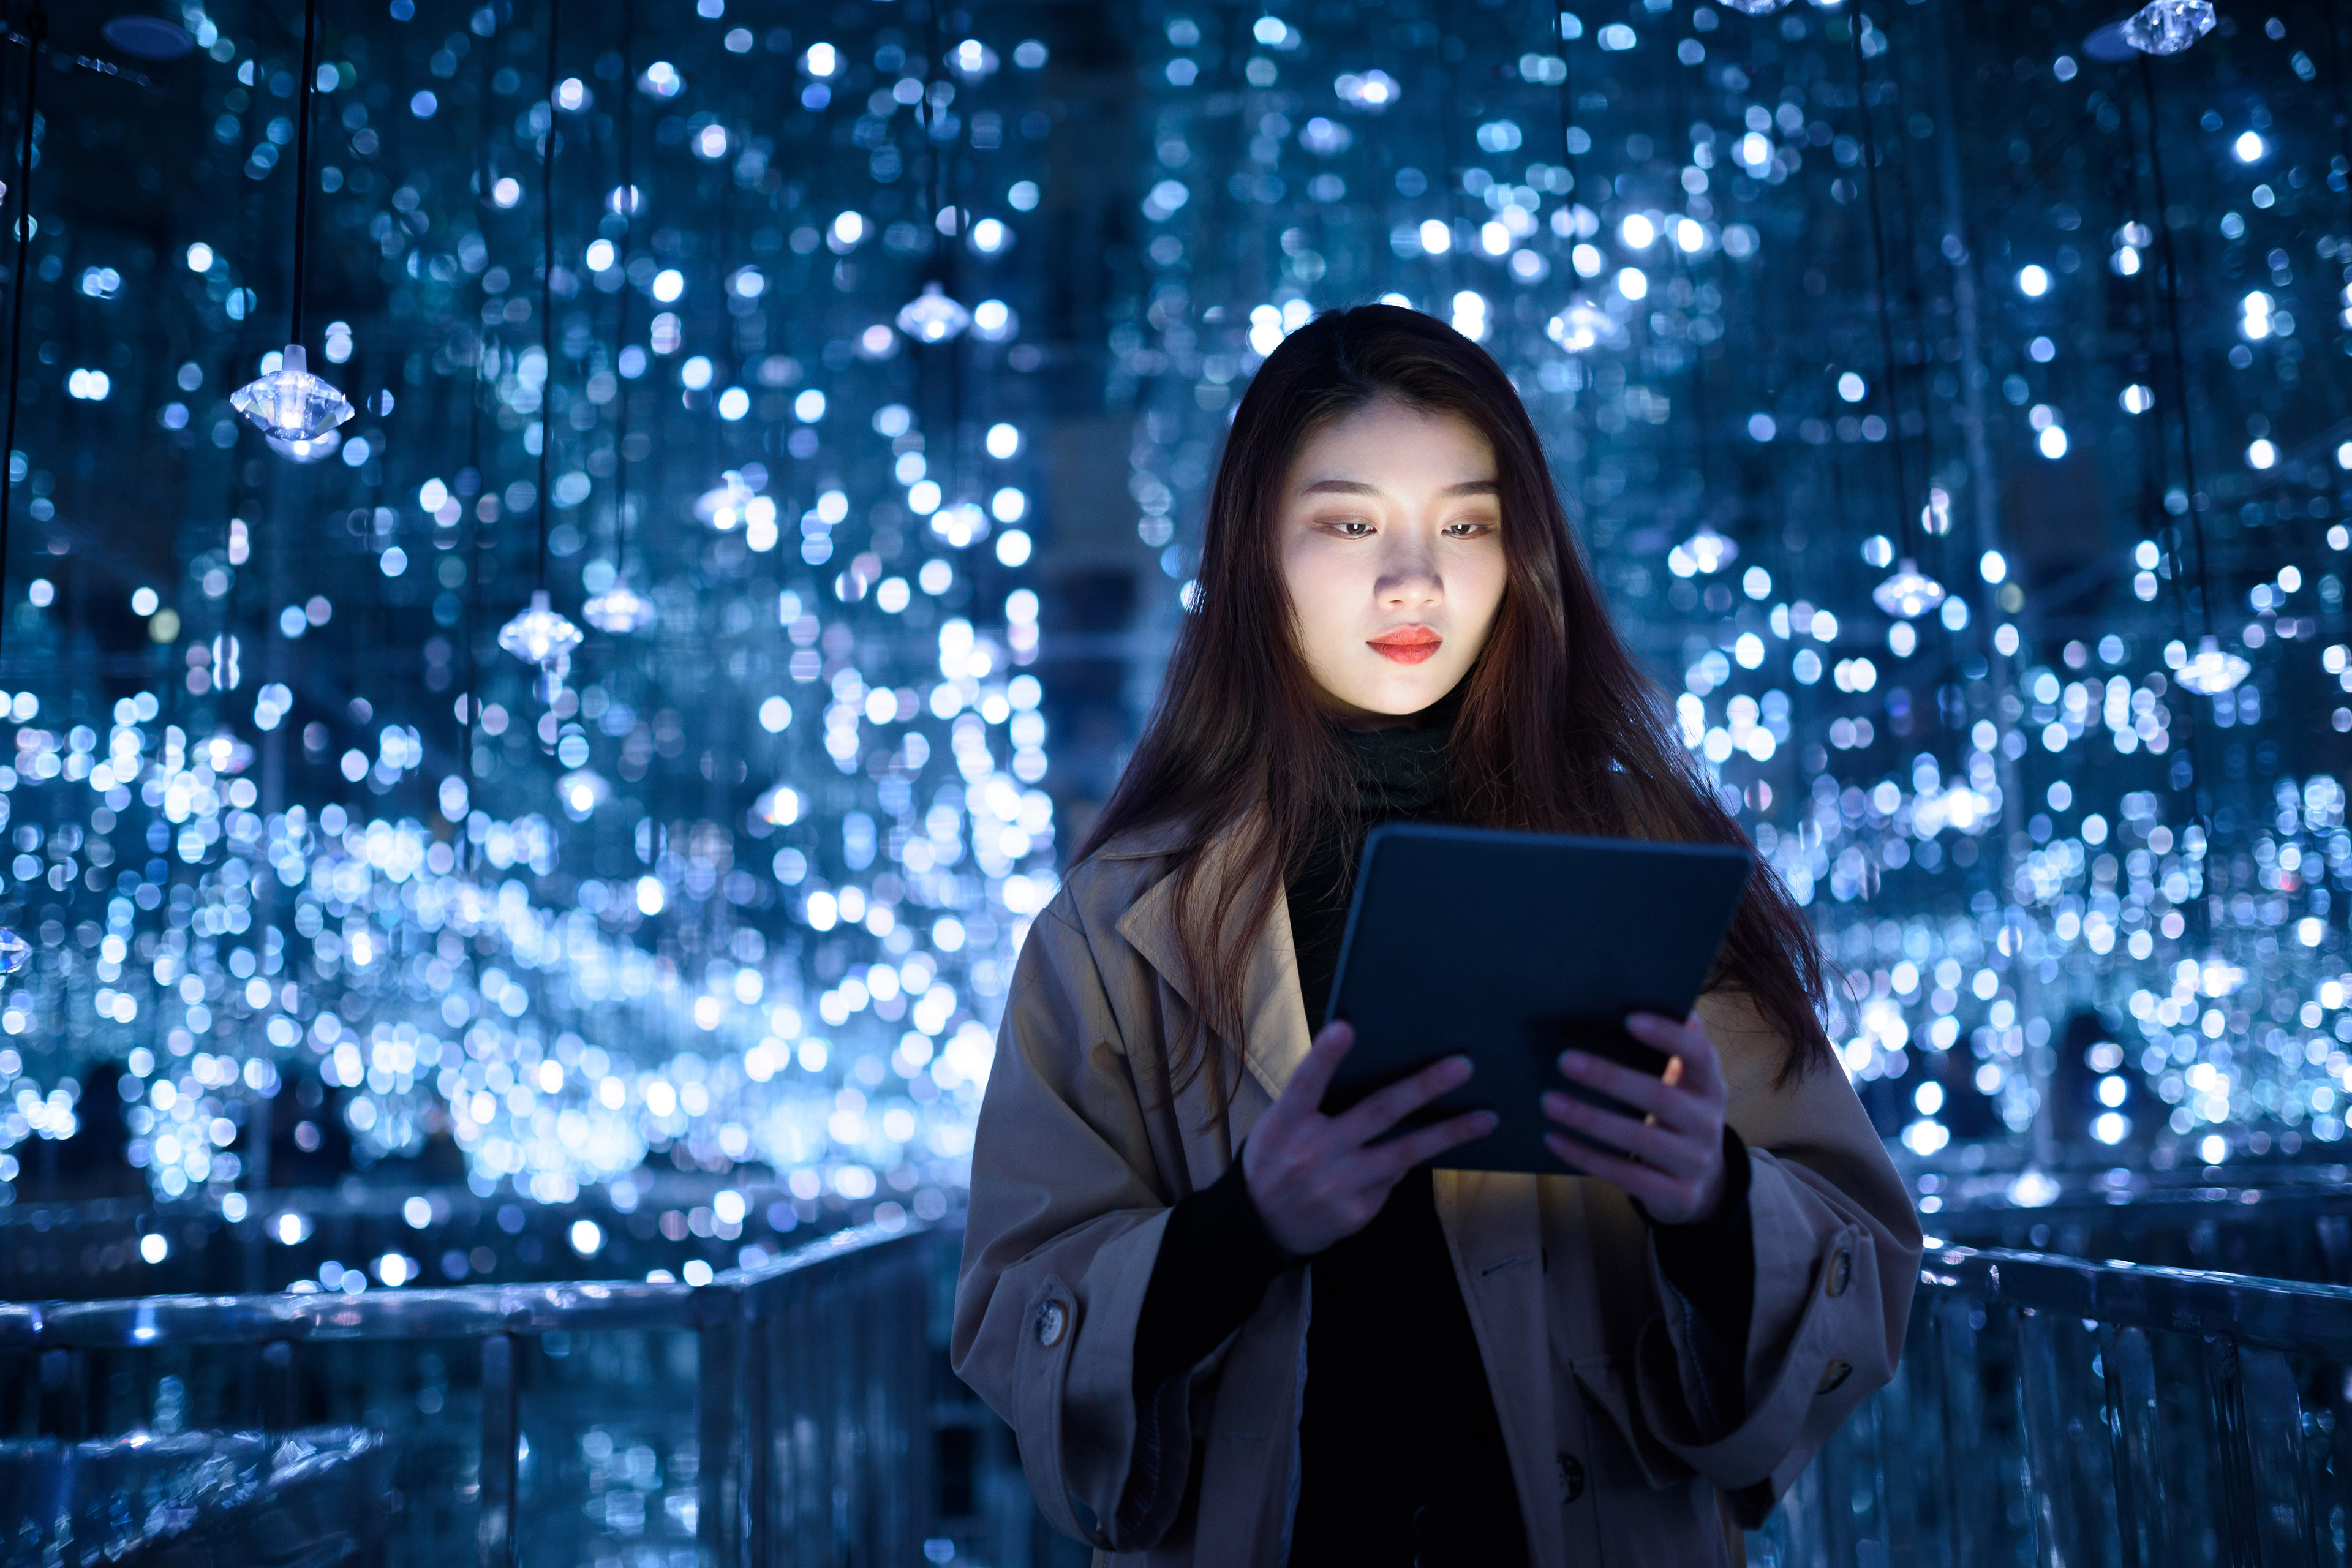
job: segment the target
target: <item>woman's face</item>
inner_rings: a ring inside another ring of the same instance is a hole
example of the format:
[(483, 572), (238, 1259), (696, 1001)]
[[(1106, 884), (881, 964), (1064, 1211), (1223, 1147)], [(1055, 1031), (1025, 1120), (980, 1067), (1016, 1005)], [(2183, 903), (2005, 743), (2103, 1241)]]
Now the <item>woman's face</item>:
[(1507, 582), (1496, 464), (1489, 442), (1458, 416), (1423, 413), (1382, 398), (1317, 431), (1302, 448), (1286, 481), (1278, 523), (1280, 553), (1299, 647), (1320, 690), (1346, 721), (1366, 728), (1425, 709), (1447, 694), (1470, 668), (1491, 630)]

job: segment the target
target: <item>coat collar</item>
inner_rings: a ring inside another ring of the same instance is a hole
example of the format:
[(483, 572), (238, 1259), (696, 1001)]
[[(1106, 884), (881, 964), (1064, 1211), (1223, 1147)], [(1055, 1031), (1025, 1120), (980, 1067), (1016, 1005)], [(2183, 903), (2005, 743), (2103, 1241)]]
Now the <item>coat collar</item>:
[[(1286, 900), (1278, 898), (1255, 943), (1244, 987), (1242, 1058), (1269, 1098), (1277, 1097), (1311, 1046), (1311, 1034), (1305, 1013)], [(1179, 943), (1173, 904), (1178, 876), (1171, 870), (1145, 889), (1117, 922), (1116, 930), (1172, 989), (1197, 1009), (1199, 994)], [(1237, 862), (1248, 819), (1240, 818), (1220, 829), (1200, 847), (1203, 897), (1214, 900), (1232, 878), (1248, 874)], [(1129, 859), (1168, 855), (1196, 841), (1181, 824), (1122, 837), (1100, 853), (1104, 859)]]

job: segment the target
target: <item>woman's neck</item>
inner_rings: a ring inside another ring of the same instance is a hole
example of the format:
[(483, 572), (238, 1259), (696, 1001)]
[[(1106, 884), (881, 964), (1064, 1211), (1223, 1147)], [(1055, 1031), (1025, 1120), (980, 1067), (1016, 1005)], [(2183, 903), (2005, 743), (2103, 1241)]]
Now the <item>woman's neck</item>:
[(1427, 707), (1413, 712), (1400, 714), (1382, 713), (1342, 704), (1327, 693), (1321, 693), (1326, 715), (1339, 727), (1355, 733), (1371, 733), (1401, 730), (1414, 731), (1448, 726), (1458, 706), (1461, 689), (1458, 686)]

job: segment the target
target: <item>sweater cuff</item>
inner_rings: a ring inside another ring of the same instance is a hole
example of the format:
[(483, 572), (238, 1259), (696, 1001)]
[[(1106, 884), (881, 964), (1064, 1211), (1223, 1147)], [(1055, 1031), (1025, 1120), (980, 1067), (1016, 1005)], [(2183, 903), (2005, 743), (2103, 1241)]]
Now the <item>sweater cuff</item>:
[(1751, 1173), (1749, 1155), (1740, 1136), (1727, 1123), (1722, 1133), (1726, 1184), (1716, 1213), (1703, 1219), (1673, 1225), (1651, 1221), (1654, 1244), (1660, 1269), (1730, 1344), (1745, 1344), (1754, 1294), (1754, 1239), (1748, 1199)]
[(1238, 1150), (1231, 1165), (1216, 1182), (1182, 1198), (1171, 1208), (1139, 1317), (1133, 1362), (1135, 1388), (1139, 1395), (1150, 1394), (1169, 1377), (1202, 1360), (1255, 1310), (1269, 1282), (1295, 1261), (1273, 1238), (1250, 1194)]

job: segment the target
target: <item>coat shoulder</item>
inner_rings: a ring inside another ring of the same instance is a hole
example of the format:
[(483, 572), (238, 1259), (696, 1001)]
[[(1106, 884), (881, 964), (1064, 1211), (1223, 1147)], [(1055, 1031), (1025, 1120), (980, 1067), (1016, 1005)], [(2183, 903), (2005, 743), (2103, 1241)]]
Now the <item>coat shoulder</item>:
[(1178, 825), (1159, 825), (1119, 834), (1066, 873), (1049, 912), (1083, 932), (1110, 931), (1142, 896), (1171, 872), (1180, 858), (1192, 845), (1192, 836)]

